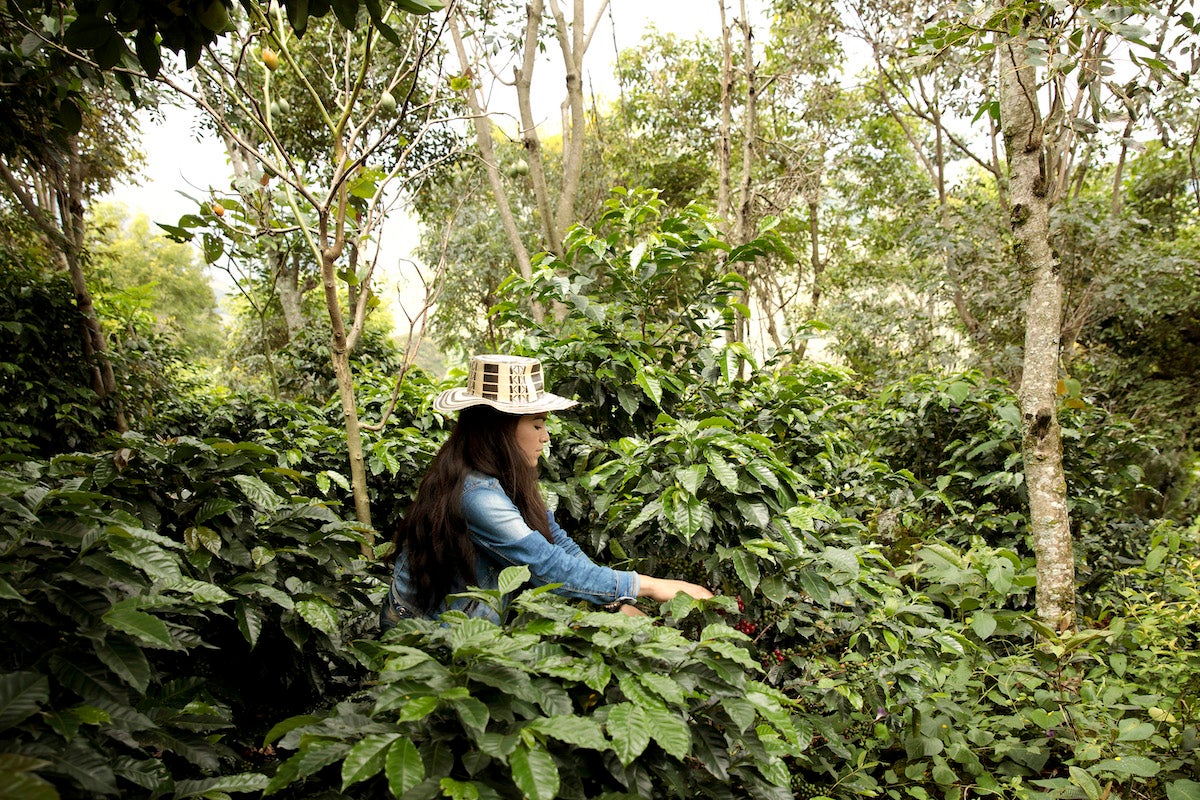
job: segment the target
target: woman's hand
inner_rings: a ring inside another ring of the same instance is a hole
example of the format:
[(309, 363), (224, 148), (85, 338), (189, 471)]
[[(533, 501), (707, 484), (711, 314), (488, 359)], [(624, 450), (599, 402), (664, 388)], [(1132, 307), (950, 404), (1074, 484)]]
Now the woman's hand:
[(706, 588), (686, 581), (660, 578), (639, 574), (639, 596), (648, 597), (657, 602), (665, 602), (674, 598), (678, 593), (682, 592), (695, 599), (709, 599), (713, 597), (713, 593)]

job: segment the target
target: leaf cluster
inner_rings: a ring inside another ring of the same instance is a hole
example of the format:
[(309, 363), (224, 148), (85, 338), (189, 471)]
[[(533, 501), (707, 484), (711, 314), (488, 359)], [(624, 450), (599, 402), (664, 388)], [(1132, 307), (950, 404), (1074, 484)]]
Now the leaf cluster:
[[(451, 613), (439, 623), (404, 621), (379, 642), (359, 642), (357, 656), (380, 675), (378, 685), (323, 715), (283, 721), (267, 738), (295, 751), (267, 786), (267, 794), (307, 777), (306, 792), (323, 784), (318, 769), (340, 762), (341, 790), (365, 781), (387, 786), (393, 796), (495, 798), (731, 796), (786, 797), (789, 777), (783, 760), (800, 746), (784, 696), (754, 678), (757, 668), (744, 649), (745, 637), (720, 623), (704, 626), (693, 640), (671, 625), (638, 618), (582, 610), (540, 590), (519, 595), (508, 609), (512, 620), (501, 626)], [(528, 576), (527, 567), (513, 567), (501, 577), (501, 588), (489, 599), (496, 604)], [(690, 600), (673, 608), (679, 621), (700, 613)]]
[(114, 450), (9, 464), (0, 483), (4, 559), (0, 571), (0, 613), (3, 619), (0, 750), (7, 754), (0, 775), (7, 791), (15, 780), (35, 787), (39, 797), (58, 797), (45, 787), (52, 783), (69, 796), (101, 796), (135, 791), (191, 797), (208, 789), (191, 781), (251, 768), (265, 757), (254, 741), (283, 708), (300, 709), (347, 691), (357, 675), (342, 655), (342, 639), (374, 603), (368, 584), (352, 570), (363, 536), (324, 505), (297, 495), (296, 474), (277, 468), (273, 452), (257, 444), (181, 439), (162, 445), (129, 435)]

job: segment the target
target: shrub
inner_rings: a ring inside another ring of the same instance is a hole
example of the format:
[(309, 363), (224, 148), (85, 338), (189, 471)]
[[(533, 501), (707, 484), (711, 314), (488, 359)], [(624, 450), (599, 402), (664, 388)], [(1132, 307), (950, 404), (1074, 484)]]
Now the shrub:
[(64, 797), (185, 791), (186, 781), (251, 769), (262, 760), (261, 734), (288, 709), (305, 710), (357, 688), (360, 673), (343, 655), (343, 639), (373, 619), (379, 584), (362, 577), (356, 563), (361, 534), (318, 502), (305, 498), (296, 474), (277, 466), (277, 454), (261, 445), (183, 439), (160, 445), (130, 434), (114, 450), (17, 463), (0, 472), (0, 544), (5, 556), (0, 573), (0, 659), (5, 675), (0, 685), (0, 784), (35, 786), (39, 797), (51, 797), (50, 784)]
[[(301, 781), (304, 797), (325, 789), (367, 796), (386, 793), (407, 798), (592, 797), (791, 797), (785, 758), (796, 753), (802, 743), (791, 722), (789, 700), (755, 678), (759, 667), (744, 650), (745, 637), (721, 623), (706, 624), (693, 640), (670, 625), (697, 615), (695, 600), (677, 599), (663, 625), (650, 619), (582, 610), (539, 589), (513, 598), (503, 626), (450, 613), (439, 623), (405, 620), (379, 642), (357, 642), (356, 652), (379, 677), (379, 683), (323, 714), (284, 721), (267, 737), (294, 754), (274, 773), (267, 794)], [(529, 575), (526, 567), (508, 569), (501, 577), (501, 591), (515, 590)], [(480, 592), (480, 596), (499, 607), (502, 592)]]

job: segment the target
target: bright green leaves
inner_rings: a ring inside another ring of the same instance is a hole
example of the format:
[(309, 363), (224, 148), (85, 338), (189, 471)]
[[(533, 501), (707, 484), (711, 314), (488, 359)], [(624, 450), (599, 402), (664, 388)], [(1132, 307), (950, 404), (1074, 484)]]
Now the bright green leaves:
[(523, 746), (518, 746), (509, 757), (509, 764), (513, 780), (519, 790), (531, 800), (552, 800), (557, 796), (560, 784), (559, 773), (555, 761), (551, 755), (539, 747), (528, 748)]
[[(250, 724), (238, 731), (233, 712), (216, 698), (233, 696), (251, 717), (268, 721), (282, 709), (275, 682), (307, 705), (331, 698), (329, 684), (313, 685), (312, 664), (335, 665), (345, 659), (341, 645), (343, 614), (365, 619), (375, 610), (346, 568), (359, 557), (358, 536), (327, 509), (294, 497), (299, 474), (279, 468), (279, 454), (266, 446), (182, 437), (156, 442), (129, 433), (119, 453), (77, 454), (23, 481), (6, 472), (0, 483), (3, 549), (20, 557), (4, 564), (6, 637), (0, 644), (12, 666), (0, 680), (0, 732), (6, 749), (41, 742), (54, 783), (44, 781), (40, 768), (0, 767), (0, 782), (30, 798), (53, 792), (98, 796), (140, 791), (189, 797), (269, 788), (267, 775), (246, 772), (188, 781), (165, 765), (176, 761), (209, 774), (220, 771), (231, 740), (252, 746), (259, 733)], [(284, 770), (297, 776), (316, 764), (299, 760)], [(37, 637), (38, 649), (12, 638), (18, 630)], [(132, 754), (129, 741), (146, 750), (142, 759)], [(272, 640), (269, 649), (254, 648), (265, 635)]]
[(628, 765), (644, 751), (650, 741), (649, 719), (641, 707), (628, 703), (622, 703), (609, 708), (608, 717), (605, 726), (608, 734), (612, 740), (615, 753), (622, 764)]
[(165, 623), (158, 617), (140, 610), (136, 607), (139, 603), (135, 598), (117, 604), (103, 616), (104, 621), (115, 629), (128, 633), (141, 641), (143, 645), (168, 649), (176, 649), (180, 646), (174, 639)]
[(516, 793), (529, 798), (551, 798), (584, 779), (599, 792), (624, 792), (620, 776), (594, 770), (598, 758), (644, 772), (654, 797), (662, 795), (666, 788), (735, 772), (744, 780), (760, 786), (787, 784), (782, 758), (795, 752), (801, 736), (792, 728), (783, 696), (750, 679), (760, 668), (744, 647), (744, 637), (718, 622), (706, 627), (698, 641), (687, 637), (669, 623), (581, 609), (554, 595), (527, 590), (513, 598), (514, 620), (505, 627), (455, 614), (444, 615), (441, 625), (399, 625), (382, 641), (364, 649), (372, 663), (384, 665), (378, 681), (364, 696), (317, 716), (278, 727), (279, 746), (296, 750), (281, 768), (271, 789), (281, 789), (340, 751), (342, 790), (381, 775), (395, 795), (434, 788), (451, 797), (486, 797)]
[[(344, 758), (341, 770), (343, 792), (349, 786), (367, 778), (372, 777), (383, 769), (393, 746), (400, 743), (403, 737), (396, 733), (368, 735), (354, 745)], [(408, 748), (401, 745), (400, 750), (402, 755), (408, 751), (414, 751), (410, 742), (404, 741)]]
[(390, 790), (397, 797), (401, 797), (425, 779), (424, 764), (417, 749), (409, 739), (400, 737), (390, 746), (385, 757), (384, 769)]

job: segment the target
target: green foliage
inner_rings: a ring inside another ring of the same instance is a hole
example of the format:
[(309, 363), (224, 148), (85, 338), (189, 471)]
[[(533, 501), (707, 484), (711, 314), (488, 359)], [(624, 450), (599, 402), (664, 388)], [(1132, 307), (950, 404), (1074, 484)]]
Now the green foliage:
[[(1009, 385), (974, 372), (907, 376), (878, 391), (848, 370), (781, 358), (757, 364), (743, 345), (723, 339), (744, 284), (727, 266), (780, 245), (771, 235), (731, 251), (699, 208), (670, 212), (653, 195), (620, 192), (606, 207), (602, 227), (572, 231), (565, 260), (546, 259), (533, 281), (510, 280), (495, 318), (521, 350), (543, 357), (553, 389), (586, 400), (579, 410), (558, 415), (544, 482), (561, 523), (607, 564), (706, 584), (722, 596), (702, 603), (680, 596), (641, 619), (599, 612), (540, 589), (522, 591), (525, 571), (507, 571), (497, 592), (471, 591), (502, 614), (500, 626), (452, 613), (438, 622), (407, 621), (377, 640), (373, 622), (387, 567), (361, 561), (338, 406), (191, 390), (157, 406), (151, 439), (127, 435), (108, 450), (43, 460), (14, 456), (0, 478), (0, 664), (0, 788), (36, 797), (131, 794), (220, 797), (242, 792), (299, 797), (497, 797), (932, 798), (978, 794), (1017, 798), (1192, 800), (1199, 784), (1200, 528), (1156, 517), (1163, 490), (1147, 478), (1163, 439), (1098, 405), (1077, 379), (1064, 379), (1059, 396), (1080, 577), (1079, 631), (1051, 631), (1031, 616), (1037, 567), (1025, 537), (1017, 401)], [(356, 390), (363, 419), (378, 419), (397, 400), (387, 428), (365, 432), (366, 470), (379, 529), (386, 535), (412, 495), (448, 424), (429, 404), (443, 385), (416, 369), (396, 388), (384, 351), (380, 370), (364, 363)], [(517, 298), (563, 309), (560, 320), (538, 324)]]
[(2, 348), (0, 352), (0, 409), (0, 439), (5, 449), (24, 454), (48, 454), (91, 448), (105, 425), (95, 392), (91, 388), (90, 364), (82, 352), (81, 319), (74, 302), (74, 292), (66, 275), (52, 275), (34, 266), (11, 262), (6, 251), (0, 251), (0, 324)]
[[(726, 362), (718, 362), (709, 348), (719, 333), (730, 329), (737, 313), (748, 313), (739, 300), (746, 282), (730, 269), (763, 253), (785, 249), (770, 231), (735, 250), (718, 237), (716, 221), (698, 205), (673, 212), (652, 191), (615, 189), (594, 231), (578, 226), (568, 233), (563, 261), (544, 254), (530, 282), (514, 275), (500, 288), (509, 299), (492, 308), (513, 346), (538, 351), (554, 369), (554, 386), (584, 403), (577, 418), (599, 437), (611, 438), (646, 429), (661, 410), (672, 412), (700, 382), (695, 379), (734, 369), (749, 351), (732, 349)], [(562, 319), (536, 322), (525, 303), (532, 301), (563, 309)]]
[(90, 273), (93, 283), (102, 288), (99, 294), (124, 294), (132, 302), (137, 302), (154, 315), (156, 325), (190, 351), (195, 359), (215, 358), (223, 338), (215, 294), (195, 257), (194, 248), (170, 241), (160, 235), (151, 235), (149, 219), (144, 215), (129, 217), (123, 208), (103, 205), (93, 209), (92, 266)]
[[(705, 625), (693, 639), (667, 622), (580, 610), (541, 590), (514, 598), (509, 622), (500, 626), (452, 613), (440, 624), (406, 620), (379, 642), (358, 642), (356, 653), (379, 678), (378, 684), (321, 716), (282, 721), (267, 738), (294, 752), (273, 777), (268, 794), (304, 778), (306, 794), (325, 786), (356, 786), (406, 797), (727, 797), (788, 797), (789, 776), (783, 759), (797, 752), (801, 742), (791, 723), (787, 698), (754, 678), (759, 668), (745, 650), (745, 637), (720, 623)], [(502, 574), (501, 588), (517, 587), (529, 574), (523, 566)], [(693, 600), (677, 606), (681, 623), (698, 616)], [(492, 603), (501, 603), (501, 592), (483, 593)]]
[(0, 751), (6, 754), (5, 774), (52, 782), (65, 797), (174, 792), (187, 797), (190, 782), (221, 774), (227, 789), (254, 788), (261, 776), (243, 775), (266, 757), (257, 742), (270, 721), (287, 709), (299, 711), (349, 690), (358, 674), (344, 657), (343, 638), (373, 616), (372, 586), (353, 569), (362, 536), (327, 507), (301, 496), (297, 474), (277, 467), (274, 452), (257, 444), (179, 439), (164, 445), (127, 435), (113, 451), (13, 463), (0, 476), (1, 551), (0, 608), (4, 680), (0, 684)]
[[(18, 19), (46, 13), (49, 19), (64, 18), (49, 33), (61, 39), (61, 45), (83, 55), (101, 71), (111, 71), (123, 84), (132, 85), (127, 70), (141, 70), (154, 79), (162, 68), (163, 50), (183, 55), (189, 69), (196, 64), (204, 48), (213, 44), (232, 29), (236, 4), (228, 0), (194, 0), (180, 7), (169, 7), (153, 0), (111, 7), (104, 4), (60, 2), (44, 10), (41, 3), (17, 2), (9, 4)], [(397, 35), (385, 18), (380, 3), (358, 0), (282, 0), (281, 4), (295, 32), (303, 34), (312, 18), (326, 17), (331, 11), (342, 26), (352, 31), (358, 24), (361, 11), (392, 40), (398, 41)], [(395, 4), (398, 9), (409, 14), (426, 14), (444, 7), (438, 0), (403, 0)], [(255, 0), (242, 5), (265, 11), (266, 3)]]

